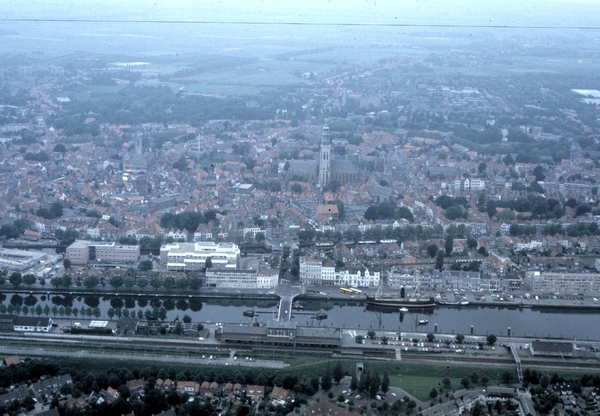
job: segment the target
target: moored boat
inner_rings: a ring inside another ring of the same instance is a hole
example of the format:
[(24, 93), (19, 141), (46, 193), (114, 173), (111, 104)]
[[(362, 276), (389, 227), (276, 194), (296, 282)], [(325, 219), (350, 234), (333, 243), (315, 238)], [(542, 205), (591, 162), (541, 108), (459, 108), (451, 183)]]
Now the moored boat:
[(321, 320), (327, 319), (328, 316), (324, 311), (320, 311), (311, 316), (312, 319)]
[(419, 320), (418, 323), (418, 325), (424, 325), (428, 324), (429, 321), (427, 320)]
[(400, 290), (400, 296), (386, 295), (381, 294), (382, 286), (380, 286), (375, 296), (367, 296), (366, 299), (367, 305), (385, 308), (400, 308), (413, 309), (436, 308), (436, 303), (433, 297), (422, 297), (417, 294), (419, 290), (415, 290), (415, 294), (411, 297), (406, 296), (404, 287)]
[(254, 317), (258, 315), (253, 309), (243, 310), (243, 315), (249, 317)]

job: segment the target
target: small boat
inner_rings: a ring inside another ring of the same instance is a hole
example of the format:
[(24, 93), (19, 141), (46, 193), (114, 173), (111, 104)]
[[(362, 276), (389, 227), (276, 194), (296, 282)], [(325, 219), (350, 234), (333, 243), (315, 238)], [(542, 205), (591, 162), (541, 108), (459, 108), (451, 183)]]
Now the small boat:
[(254, 317), (258, 315), (253, 309), (243, 310), (243, 315), (247, 317)]
[(409, 309), (405, 307), (401, 307), (399, 310), (399, 312), (403, 313), (407, 313), (409, 310)]
[(418, 323), (418, 325), (424, 325), (428, 324), (429, 321), (427, 320), (419, 320)]
[(322, 311), (320, 311), (311, 316), (311, 320), (312, 319), (322, 320), (327, 319), (328, 315), (324, 312)]

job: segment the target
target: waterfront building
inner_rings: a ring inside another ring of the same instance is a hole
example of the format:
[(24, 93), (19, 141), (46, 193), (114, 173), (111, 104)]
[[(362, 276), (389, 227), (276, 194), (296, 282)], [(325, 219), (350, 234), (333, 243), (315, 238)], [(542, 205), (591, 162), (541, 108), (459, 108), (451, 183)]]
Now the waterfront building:
[(209, 268), (206, 272), (206, 286), (212, 287), (244, 289), (269, 289), (278, 286), (279, 275), (277, 270), (264, 271), (231, 269), (221, 269)]
[(539, 294), (545, 293), (550, 294), (583, 295), (600, 295), (600, 273), (583, 273), (561, 272), (550, 272), (528, 271), (526, 274), (526, 279), (532, 293)]
[(210, 258), (213, 267), (219, 269), (237, 269), (240, 259), (240, 249), (236, 244), (232, 243), (197, 242), (193, 243), (175, 243), (163, 245), (160, 250), (160, 258), (163, 264), (166, 264), (168, 271), (192, 271), (201, 270), (206, 267), (206, 262)]
[(323, 261), (319, 259), (315, 259), (305, 256), (300, 259), (300, 268), (299, 277), (302, 284), (307, 285), (320, 285), (341, 286), (364, 287), (379, 286), (380, 282), (380, 272), (372, 272), (365, 268), (354, 270), (336, 270), (334, 263), (329, 260)]
[(77, 240), (66, 249), (66, 257), (70, 260), (73, 265), (87, 265), (91, 263), (98, 265), (104, 265), (130, 263), (134, 263), (139, 260), (140, 252), (140, 245), (122, 245), (114, 242), (108, 243), (101, 243), (93, 241)]

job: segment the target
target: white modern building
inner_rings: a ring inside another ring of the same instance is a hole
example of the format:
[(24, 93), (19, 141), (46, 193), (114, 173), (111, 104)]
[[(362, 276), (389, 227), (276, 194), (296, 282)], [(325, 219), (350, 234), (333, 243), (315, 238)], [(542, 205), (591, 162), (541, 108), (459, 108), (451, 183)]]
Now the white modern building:
[(278, 286), (279, 274), (277, 270), (262, 271), (250, 270), (215, 269), (210, 267), (206, 272), (206, 286), (213, 287), (229, 288), (268, 289)]
[(168, 271), (191, 271), (200, 270), (206, 267), (206, 262), (210, 258), (213, 268), (220, 269), (237, 269), (240, 258), (240, 249), (236, 244), (232, 243), (197, 242), (193, 243), (176, 243), (163, 245), (160, 250), (160, 258), (163, 264), (166, 264)]

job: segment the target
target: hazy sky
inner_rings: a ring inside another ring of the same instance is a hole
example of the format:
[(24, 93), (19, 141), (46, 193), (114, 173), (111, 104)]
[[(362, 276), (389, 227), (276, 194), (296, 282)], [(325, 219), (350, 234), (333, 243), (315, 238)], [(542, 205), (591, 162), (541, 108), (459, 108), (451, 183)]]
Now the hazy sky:
[(319, 23), (343, 23), (414, 24), (519, 25), (538, 25), (551, 22), (560, 25), (562, 19), (566, 25), (594, 25), (600, 14), (600, 0), (490, 0), (483, 2), (468, 0), (306, 0), (296, 1), (274, 0), (55, 0), (2, 0), (0, 4), (0, 13), (5, 18), (64, 19), (182, 20), (239, 21), (274, 23), (286, 22)]

